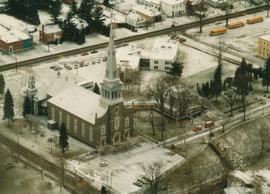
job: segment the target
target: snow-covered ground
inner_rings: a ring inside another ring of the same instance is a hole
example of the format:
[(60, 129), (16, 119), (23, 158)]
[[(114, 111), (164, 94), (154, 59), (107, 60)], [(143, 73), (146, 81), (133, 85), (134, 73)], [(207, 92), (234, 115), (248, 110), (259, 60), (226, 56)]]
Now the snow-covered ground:
[(270, 27), (269, 29), (270, 22), (270, 18), (266, 18), (266, 12), (262, 12), (255, 15), (260, 15), (264, 17), (264, 22), (254, 24), (250, 25), (246, 23), (246, 19), (256, 14), (244, 16), (236, 19), (232, 19), (229, 21), (237, 21), (237, 20), (245, 22), (245, 26), (239, 28), (228, 30), (227, 34), (216, 36), (209, 36), (210, 30), (214, 28), (225, 26), (225, 22), (221, 21), (214, 24), (208, 25), (203, 27), (203, 34), (198, 33), (198, 28), (185, 31), (189, 35), (194, 36), (197, 40), (207, 44), (213, 45), (217, 46), (219, 41), (222, 40), (226, 45), (228, 51), (233, 52), (236, 56), (248, 58), (246, 59), (254, 64), (263, 65), (265, 61), (257, 57), (257, 42), (259, 37), (263, 35), (270, 34)]
[[(133, 184), (139, 178), (144, 175), (143, 166), (157, 162), (162, 161), (164, 167), (164, 171), (168, 170), (178, 164), (183, 160), (183, 157), (173, 153), (170, 150), (162, 148), (151, 142), (146, 141), (132, 146), (127, 150), (123, 152), (119, 152), (101, 156), (95, 155), (97, 156), (87, 157), (82, 160), (82, 158), (68, 161), (68, 169), (75, 169), (77, 173), (82, 175), (93, 182), (93, 184), (99, 188), (103, 185), (111, 186), (115, 190), (124, 194), (134, 192), (141, 188)], [(105, 163), (109, 165), (105, 167), (100, 166)]]

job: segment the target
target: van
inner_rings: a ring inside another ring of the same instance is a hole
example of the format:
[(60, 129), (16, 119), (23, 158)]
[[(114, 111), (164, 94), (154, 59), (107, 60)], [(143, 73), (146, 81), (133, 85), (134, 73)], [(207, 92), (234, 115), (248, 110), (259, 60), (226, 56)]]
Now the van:
[(204, 127), (206, 128), (210, 128), (215, 126), (214, 121), (207, 121), (206, 123), (205, 121)]

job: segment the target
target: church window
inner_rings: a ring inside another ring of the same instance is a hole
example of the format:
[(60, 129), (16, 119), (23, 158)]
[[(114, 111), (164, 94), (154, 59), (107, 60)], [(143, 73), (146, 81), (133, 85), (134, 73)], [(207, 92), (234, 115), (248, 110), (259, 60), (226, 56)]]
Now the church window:
[(115, 114), (119, 114), (119, 106), (115, 106)]
[(101, 128), (101, 136), (104, 136), (106, 132), (105, 129), (106, 131), (105, 125), (102, 125)]
[(113, 74), (113, 78), (116, 78), (116, 71), (114, 71)]
[(59, 111), (59, 123), (61, 126), (63, 121), (62, 116), (63, 116), (62, 111)]
[(82, 122), (81, 129), (81, 135), (84, 139), (85, 138), (85, 134), (86, 130), (85, 129), (86, 127), (84, 122)]
[(93, 141), (93, 129), (91, 125), (89, 128), (89, 140), (92, 141)]
[(77, 120), (78, 119), (74, 118), (74, 133), (77, 133), (78, 131), (77, 124)]
[(125, 128), (128, 127), (129, 127), (129, 117), (126, 117), (125, 120)]
[(51, 109), (51, 114), (52, 120), (55, 120), (55, 108), (53, 106)]
[(70, 115), (67, 114), (66, 119), (66, 125), (67, 129), (70, 129)]
[(120, 121), (119, 117), (116, 117), (114, 123), (115, 121), (115, 127), (114, 125), (115, 130), (118, 130), (120, 125)]

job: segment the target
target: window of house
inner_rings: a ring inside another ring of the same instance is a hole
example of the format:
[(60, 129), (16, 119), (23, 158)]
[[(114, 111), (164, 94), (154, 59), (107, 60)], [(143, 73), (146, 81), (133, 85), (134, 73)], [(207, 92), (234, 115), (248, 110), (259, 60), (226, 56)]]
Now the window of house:
[(115, 106), (115, 113), (116, 115), (119, 114), (119, 106)]
[(104, 136), (106, 134), (106, 130), (105, 125), (102, 125), (101, 128), (101, 136)]
[(166, 66), (165, 65), (165, 70), (170, 70), (170, 67)]
[(154, 60), (154, 64), (158, 64), (159, 63), (158, 60)]
[(167, 66), (170, 62), (169, 61), (165, 61), (165, 63)]
[(92, 141), (93, 141), (93, 127), (91, 125), (89, 128), (89, 140)]
[(129, 127), (129, 117), (126, 117), (125, 120), (124, 124), (125, 122), (125, 128), (128, 127)]
[(62, 116), (63, 116), (62, 111), (59, 111), (59, 125), (61, 126), (63, 121)]
[(55, 120), (55, 108), (53, 106), (51, 109), (51, 114), (52, 120)]
[(158, 66), (154, 66), (154, 70), (158, 70)]
[(119, 117), (116, 117), (114, 121), (115, 126), (114, 127), (115, 130), (118, 130), (119, 128), (120, 123), (119, 125), (120, 120)]
[(66, 126), (68, 130), (70, 127), (70, 117), (67, 113), (66, 120)]
[(86, 128), (85, 130), (86, 127), (84, 122), (82, 122), (81, 131), (81, 135), (84, 139), (85, 137), (85, 136)]
[(78, 131), (77, 124), (77, 120), (78, 119), (74, 118), (74, 133), (77, 133)]

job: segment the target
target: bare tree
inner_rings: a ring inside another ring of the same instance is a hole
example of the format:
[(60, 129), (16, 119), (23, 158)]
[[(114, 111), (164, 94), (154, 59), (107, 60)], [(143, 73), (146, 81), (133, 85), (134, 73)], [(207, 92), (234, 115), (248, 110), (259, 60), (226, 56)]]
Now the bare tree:
[(220, 38), (217, 46), (213, 48), (213, 52), (212, 50), (213, 55), (217, 58), (218, 64), (218, 65), (222, 65), (223, 63), (223, 59), (224, 53), (227, 49), (228, 48), (225, 43), (224, 40), (223, 40)]
[(266, 149), (266, 145), (268, 141), (269, 143), (270, 139), (269, 132), (269, 128), (265, 127), (261, 127), (256, 129), (255, 129), (257, 133), (258, 137), (259, 138), (261, 142), (260, 147), (260, 156), (262, 157), (264, 156), (264, 152)]
[(159, 190), (159, 186), (161, 181), (162, 173), (164, 165), (161, 161), (157, 162), (154, 162), (154, 163), (143, 166), (143, 169), (145, 174), (142, 178), (150, 185), (150, 190), (151, 194), (157, 194)]
[(199, 28), (200, 28), (199, 32), (202, 33), (203, 21), (203, 19), (205, 16), (206, 9), (205, 8), (203, 0), (201, 3), (200, 1), (200, 4), (194, 14), (194, 16), (198, 18), (199, 20)]
[(231, 88), (226, 89), (223, 95), (223, 96), (227, 103), (230, 107), (230, 116), (233, 116), (233, 108), (237, 98), (238, 97), (237, 90), (235, 87), (229, 87)]
[(227, 4), (225, 8), (225, 19), (226, 27), (228, 27), (229, 20), (231, 16), (233, 5), (231, 3), (227, 2)]
[(152, 129), (152, 133), (154, 137), (155, 135), (155, 130), (154, 119), (153, 110), (151, 109), (149, 113), (149, 118)]
[(146, 97), (149, 99), (154, 99), (157, 103), (159, 107), (159, 109), (161, 113), (161, 126), (162, 136), (162, 140), (164, 140), (164, 133), (166, 129), (165, 122), (165, 101), (168, 95), (168, 90), (166, 81), (166, 77), (162, 77), (154, 80), (147, 85)]

